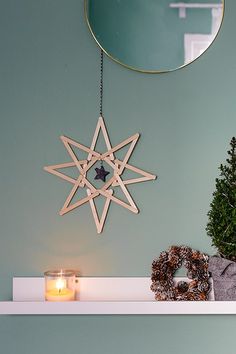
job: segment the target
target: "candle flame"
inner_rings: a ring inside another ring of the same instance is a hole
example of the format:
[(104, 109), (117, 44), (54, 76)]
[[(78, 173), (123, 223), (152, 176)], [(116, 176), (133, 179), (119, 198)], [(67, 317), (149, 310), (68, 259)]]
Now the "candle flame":
[(62, 292), (60, 291), (66, 287), (66, 283), (65, 279), (61, 278), (57, 279), (56, 283), (56, 287), (59, 293)]

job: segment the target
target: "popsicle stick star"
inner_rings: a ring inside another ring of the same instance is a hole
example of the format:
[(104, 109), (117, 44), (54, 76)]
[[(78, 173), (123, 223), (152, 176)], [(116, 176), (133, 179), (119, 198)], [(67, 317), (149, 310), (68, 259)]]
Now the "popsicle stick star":
[[(139, 134), (135, 134), (112, 148), (103, 118), (99, 117), (92, 141), (91, 146), (87, 147), (66, 136), (61, 136), (61, 139), (72, 161), (44, 167), (44, 170), (72, 184), (72, 188), (59, 214), (63, 215), (75, 209), (88, 202), (89, 203), (98, 233), (102, 233), (111, 201), (129, 210), (134, 213), (138, 213), (139, 211), (126, 186), (131, 184), (154, 180), (158, 177), (129, 164), (128, 163), (139, 138)], [(108, 181), (104, 181), (104, 185), (100, 188), (96, 188), (89, 180), (87, 176), (88, 171), (98, 162), (105, 162), (111, 167), (112, 171), (111, 176)], [(100, 131), (103, 135), (107, 150), (102, 153), (96, 151), (96, 145), (99, 137)], [(94, 199), (98, 197), (105, 197), (105, 202), (100, 219)], [(133, 178), (122, 180), (122, 175), (126, 169), (142, 176)], [(128, 145), (128, 149), (123, 160), (117, 159), (115, 155), (117, 152)], [(75, 168), (79, 175), (75, 178), (71, 177), (60, 170), (65, 170)], [(75, 199), (77, 191), (84, 188), (86, 189), (86, 197)], [(114, 192), (117, 187), (124, 193), (125, 201), (115, 196)], [(75, 148), (88, 154), (86, 159), (80, 159), (75, 152)]]

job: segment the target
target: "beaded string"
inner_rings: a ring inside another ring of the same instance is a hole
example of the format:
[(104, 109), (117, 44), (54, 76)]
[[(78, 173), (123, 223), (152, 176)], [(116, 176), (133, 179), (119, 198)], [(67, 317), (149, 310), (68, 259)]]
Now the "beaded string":
[(101, 48), (100, 63), (100, 98), (99, 111), (101, 118), (103, 115), (103, 51)]

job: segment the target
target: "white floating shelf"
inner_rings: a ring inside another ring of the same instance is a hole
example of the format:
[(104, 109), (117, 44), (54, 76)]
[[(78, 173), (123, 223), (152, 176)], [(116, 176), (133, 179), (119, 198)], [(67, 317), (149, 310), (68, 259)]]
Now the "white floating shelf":
[(111, 301), (101, 302), (75, 301), (73, 302), (0, 302), (0, 313), (3, 315), (215, 315), (219, 314), (223, 315), (230, 314), (236, 314), (236, 302), (220, 302), (216, 301), (200, 302), (164, 302), (142, 301), (128, 301), (116, 302)]
[[(236, 314), (236, 301), (226, 301), (224, 302), (214, 301), (214, 295), (212, 290), (209, 299), (213, 301), (199, 302), (186, 301), (172, 302), (160, 302), (154, 301), (154, 295), (150, 290), (150, 278), (146, 277), (138, 278), (92, 278), (88, 277), (78, 278), (78, 282), (76, 291), (78, 300), (69, 302), (52, 302), (44, 301), (44, 278), (13, 278), (13, 301), (4, 301), (0, 302), (0, 314), (3, 315), (195, 315), (232, 314)], [(176, 278), (176, 281), (182, 280), (187, 278)]]

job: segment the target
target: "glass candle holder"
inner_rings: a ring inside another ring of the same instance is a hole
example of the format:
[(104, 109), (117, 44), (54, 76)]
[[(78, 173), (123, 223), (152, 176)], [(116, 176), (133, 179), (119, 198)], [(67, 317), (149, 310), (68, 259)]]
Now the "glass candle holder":
[(75, 299), (75, 281), (76, 275), (75, 271), (71, 270), (56, 270), (52, 271), (47, 271), (44, 273), (45, 281), (45, 300), (48, 301), (74, 301)]

